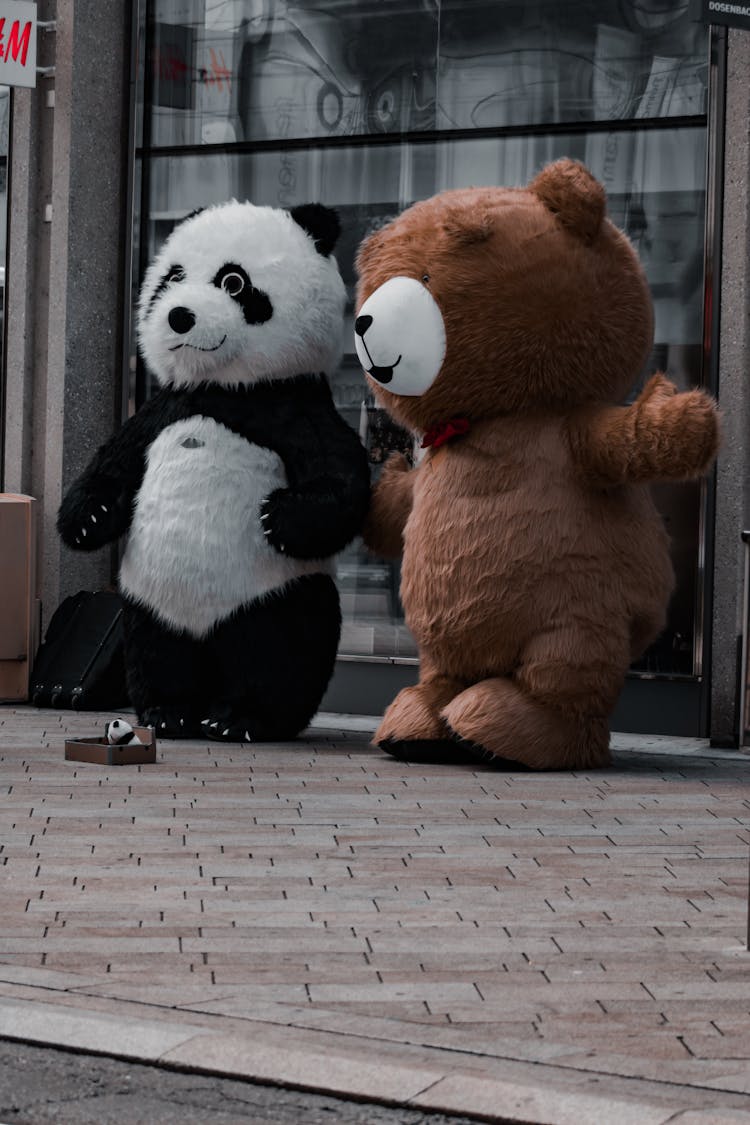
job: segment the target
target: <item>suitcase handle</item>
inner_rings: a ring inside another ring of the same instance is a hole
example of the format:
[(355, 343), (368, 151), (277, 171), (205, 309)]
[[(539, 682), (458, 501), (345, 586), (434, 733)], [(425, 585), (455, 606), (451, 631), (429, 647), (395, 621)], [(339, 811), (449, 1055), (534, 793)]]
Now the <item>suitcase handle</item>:
[(80, 678), (81, 684), (71, 690), (71, 706), (76, 709), (78, 700), (82, 694), (83, 690), (82, 683), (84, 682), (101, 649), (122, 618), (122, 609), (119, 609), (106, 631), (97, 650), (93, 654), (83, 671)]

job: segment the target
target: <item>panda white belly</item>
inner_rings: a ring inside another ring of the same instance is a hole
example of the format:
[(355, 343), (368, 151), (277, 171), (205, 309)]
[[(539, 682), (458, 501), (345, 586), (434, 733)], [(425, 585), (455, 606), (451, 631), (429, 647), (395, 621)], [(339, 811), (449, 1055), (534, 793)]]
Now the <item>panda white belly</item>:
[(332, 572), (331, 561), (293, 559), (277, 552), (264, 538), (259, 516), (260, 504), (272, 491), (287, 484), (282, 460), (272, 451), (253, 444), (212, 419), (197, 415), (164, 428), (148, 449), (145, 474), (135, 502), (130, 531), (120, 571), (121, 591), (150, 608), (157, 616), (175, 628), (200, 637), (242, 605), (253, 602), (299, 575)]

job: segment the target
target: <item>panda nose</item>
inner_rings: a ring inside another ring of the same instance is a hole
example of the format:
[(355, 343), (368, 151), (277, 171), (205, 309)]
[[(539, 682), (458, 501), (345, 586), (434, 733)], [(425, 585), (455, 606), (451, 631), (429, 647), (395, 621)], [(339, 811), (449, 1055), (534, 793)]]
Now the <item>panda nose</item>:
[(365, 314), (357, 317), (354, 324), (355, 332), (358, 336), (363, 337), (373, 321), (373, 316)]
[(195, 313), (184, 307), (176, 307), (171, 309), (168, 315), (168, 322), (170, 327), (176, 332), (180, 334), (185, 334), (193, 327), (196, 321)]

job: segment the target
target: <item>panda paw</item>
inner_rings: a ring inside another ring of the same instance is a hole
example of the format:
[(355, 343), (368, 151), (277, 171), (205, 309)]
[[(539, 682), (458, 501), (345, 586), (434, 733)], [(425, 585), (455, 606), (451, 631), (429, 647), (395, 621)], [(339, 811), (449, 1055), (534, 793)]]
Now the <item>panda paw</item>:
[(83, 489), (79, 486), (74, 486), (62, 502), (58, 515), (57, 526), (62, 539), (69, 547), (80, 550), (94, 550), (117, 538), (123, 531), (123, 515), (118, 496), (105, 491)]
[(255, 741), (249, 728), (252, 724), (251, 720), (244, 721), (235, 715), (233, 718), (223, 718), (217, 719), (209, 717), (201, 721), (200, 725), (202, 733), (207, 737), (215, 741), (238, 743), (249, 743)]
[(240, 701), (236, 706), (225, 703), (216, 705), (207, 709), (207, 715), (199, 724), (203, 736), (216, 741), (241, 744), (270, 742), (293, 739), (303, 724), (290, 723), (288, 714), (262, 717), (248, 709), (248, 703)]
[(140, 720), (142, 725), (152, 727), (157, 738), (176, 739), (188, 739), (198, 737), (201, 732), (201, 727), (196, 718), (185, 707), (173, 706), (155, 706), (144, 711)]
[(335, 549), (331, 543), (331, 532), (329, 526), (332, 509), (321, 501), (320, 497), (296, 494), (287, 489), (279, 489), (269, 495), (262, 503), (260, 509), (260, 524), (266, 540), (275, 550), (298, 559), (310, 559), (325, 558), (334, 553)]
[(284, 534), (284, 508), (282, 497), (289, 495), (287, 490), (279, 490), (269, 496), (262, 502), (259, 515), (262, 532), (268, 544), (281, 553), (287, 553), (287, 546)]

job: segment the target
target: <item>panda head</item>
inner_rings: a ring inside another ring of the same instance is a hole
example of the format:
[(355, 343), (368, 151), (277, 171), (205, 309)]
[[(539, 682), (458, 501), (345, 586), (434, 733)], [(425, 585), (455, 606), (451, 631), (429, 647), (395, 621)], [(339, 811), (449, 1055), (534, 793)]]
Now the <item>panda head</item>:
[(109, 744), (119, 745), (123, 745), (133, 741), (138, 741), (132, 726), (126, 720), (120, 719), (115, 719), (105, 723), (105, 736)]
[(175, 228), (148, 269), (140, 293), (137, 316), (138, 340), (144, 361), (163, 386), (186, 387), (209, 381), (231, 386), (286, 378), (308, 372), (331, 371), (341, 358), (345, 289), (332, 252), (340, 230), (337, 213), (317, 203), (285, 210), (233, 201), (192, 214)]

